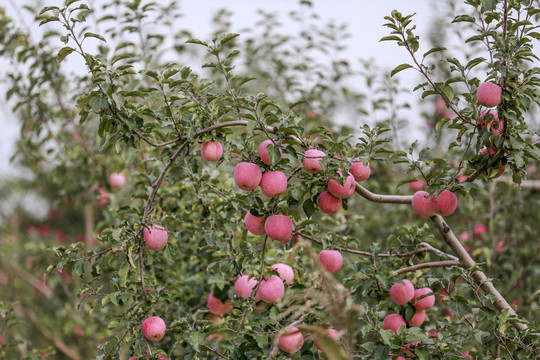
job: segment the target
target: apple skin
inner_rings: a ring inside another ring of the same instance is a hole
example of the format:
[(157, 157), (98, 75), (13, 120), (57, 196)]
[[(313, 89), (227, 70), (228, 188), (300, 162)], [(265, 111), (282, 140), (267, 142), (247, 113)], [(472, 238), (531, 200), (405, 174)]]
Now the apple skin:
[(305, 170), (310, 173), (315, 174), (319, 173), (323, 171), (323, 169), (319, 161), (323, 159), (326, 154), (320, 150), (314, 149), (310, 149), (305, 152), (305, 155), (303, 161), (303, 165)]
[(409, 320), (408, 324), (411, 326), (416, 326), (416, 327), (420, 326), (424, 322), (426, 315), (426, 313), (424, 309), (417, 309), (413, 317)]
[(281, 263), (278, 263), (273, 265), (269, 268), (274, 269), (278, 272), (279, 276), (286, 284), (290, 286), (293, 284), (294, 278), (294, 272), (292, 268), (289, 265)]
[(164, 337), (166, 329), (166, 325), (163, 319), (157, 316), (153, 316), (148, 318), (143, 321), (142, 326), (142, 331), (144, 335), (148, 340), (155, 341), (159, 341)]
[(148, 249), (155, 251), (163, 249), (167, 243), (168, 235), (167, 231), (164, 227), (157, 225), (152, 225), (149, 227), (143, 229), (143, 238)]
[[(269, 165), (271, 164), (270, 159), (267, 148), (270, 145), (277, 145), (272, 142), (272, 140), (264, 140), (260, 145), (258, 149), (258, 153), (261, 159), (264, 164)], [(280, 146), (279, 151), (282, 156), (283, 152)]]
[(335, 250), (323, 250), (319, 253), (318, 260), (320, 265), (328, 272), (335, 273), (341, 269), (343, 262), (343, 258), (340, 252)]
[(218, 161), (221, 158), (223, 154), (223, 147), (221, 143), (220, 142), (212, 141), (207, 141), (209, 142), (204, 142), (201, 147), (201, 155), (204, 160), (212, 162)]
[(393, 330), (397, 336), (397, 331), (401, 326), (405, 326), (406, 328), (406, 323), (404, 318), (399, 314), (390, 314), (385, 317), (383, 321), (383, 330)]
[(489, 82), (484, 82), (478, 87), (476, 95), (479, 104), (488, 107), (494, 107), (498, 105), (502, 100), (502, 90), (500, 86), (496, 84)]
[(109, 186), (112, 188), (120, 188), (124, 186), (126, 182), (126, 178), (124, 174), (115, 172), (111, 174), (109, 178)]
[[(333, 329), (325, 329), (325, 330), (332, 339), (337, 343), (339, 340), (340, 339), (338, 330)], [(321, 345), (317, 339), (316, 337), (315, 339), (315, 344), (318, 349), (322, 351), (323, 351), (323, 348), (321, 346)]]
[(225, 314), (233, 309), (233, 307), (231, 304), (231, 299), (226, 299), (228, 300), (224, 303), (219, 299), (213, 295), (213, 291), (211, 291), (207, 298), (207, 306), (210, 311), (214, 314), (223, 317)]
[(293, 224), (291, 219), (285, 215), (275, 214), (269, 216), (266, 221), (264, 226), (266, 234), (272, 239), (277, 240), (282, 242), (287, 241), (291, 238), (293, 229)]
[(251, 191), (258, 187), (261, 181), (262, 177), (262, 172), (260, 168), (255, 164), (247, 162), (242, 162), (237, 164), (234, 170), (234, 180), (237, 186), (242, 190), (247, 191)]
[(456, 195), (452, 192), (448, 190), (443, 190), (445, 191), (441, 192), (436, 200), (432, 195), (431, 200), (431, 207), (434, 212), (442, 216), (448, 216), (452, 215), (457, 208), (458, 204), (458, 199)]
[(302, 334), (297, 327), (293, 326), (287, 326), (286, 330), (286, 334), (281, 335), (279, 338), (279, 345), (280, 349), (288, 353), (293, 354), (299, 351), (302, 347), (304, 343), (304, 339)]
[(247, 298), (251, 297), (253, 290), (257, 285), (258, 284), (258, 280), (253, 277), (250, 280), (248, 275), (244, 274), (244, 275), (238, 277), (235, 283), (234, 287), (236, 295), (242, 297)]
[(429, 295), (417, 301), (415, 300), (420, 297), (434, 292), (431, 289), (426, 287), (427, 288), (421, 288), (416, 290), (414, 296), (412, 300), (412, 304), (414, 305), (416, 309), (426, 309), (430, 308), (434, 305), (435, 301), (435, 294)]
[(244, 219), (244, 223), (249, 232), (255, 235), (264, 235), (265, 233), (264, 223), (265, 219), (264, 217), (258, 217), (253, 215), (248, 211)]
[(414, 182), (409, 183), (409, 188), (413, 191), (417, 192), (424, 189), (426, 186), (422, 182), (418, 181), (414, 181)]
[[(497, 111), (491, 110), (492, 111), (482, 113), (479, 118), (479, 123), (481, 130), (488, 126), (488, 130), (492, 133), (494, 137), (499, 137), (502, 135), (505, 124), (503, 120), (502, 122), (499, 118)], [(489, 113), (494, 117), (490, 120), (484, 120), (485, 116)]]
[[(356, 184), (354, 176), (349, 172), (345, 182), (344, 182), (343, 186), (339, 184), (336, 180), (330, 179), (328, 183), (328, 190), (331, 194), (337, 198), (343, 199), (344, 198), (348, 198), (354, 194)], [(342, 177), (341, 170), (337, 170), (338, 174)]]
[(279, 196), (285, 192), (287, 188), (287, 177), (283, 172), (279, 171), (270, 171), (272, 172), (267, 172), (263, 174), (260, 184), (261, 189), (264, 194), (269, 197)]
[(412, 198), (412, 206), (414, 210), (421, 218), (426, 219), (434, 215), (434, 211), (432, 205), (431, 197), (427, 197), (429, 193), (421, 190), (415, 193)]
[(370, 176), (371, 171), (369, 162), (368, 162), (366, 167), (357, 157), (356, 159), (354, 159), (350, 168), (349, 171), (353, 176), (356, 181), (360, 181), (367, 180)]
[(284, 294), (284, 290), (285, 290), (283, 282), (281, 278), (273, 274), (269, 279), (262, 280), (257, 290), (257, 295), (265, 302), (269, 303), (273, 303), (279, 300)]
[(319, 196), (317, 201), (319, 208), (323, 213), (328, 214), (333, 214), (337, 213), (342, 206), (342, 199), (334, 197), (328, 190), (324, 190)]
[(398, 305), (404, 305), (410, 301), (414, 298), (415, 292), (414, 286), (408, 279), (403, 279), (404, 285), (399, 283), (394, 284), (390, 289), (390, 297), (392, 301)]

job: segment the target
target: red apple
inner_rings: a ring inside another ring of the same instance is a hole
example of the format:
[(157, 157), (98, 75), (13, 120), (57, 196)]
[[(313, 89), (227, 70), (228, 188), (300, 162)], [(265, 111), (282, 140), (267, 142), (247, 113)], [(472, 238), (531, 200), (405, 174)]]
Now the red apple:
[(424, 189), (426, 186), (425, 184), (419, 181), (409, 182), (409, 188), (413, 191), (417, 192)]
[(457, 179), (459, 183), (463, 182), (468, 179), (468, 176), (464, 175), (463, 176), (459, 176)]
[(435, 105), (436, 109), (436, 113), (446, 118), (453, 118), (455, 115), (453, 111), (449, 109), (445, 102), (442, 98), (437, 98)]
[[(492, 133), (494, 137), (499, 137), (502, 135), (504, 127), (505, 126), (504, 122), (499, 119), (497, 111), (491, 110), (492, 111), (482, 113), (479, 119), (479, 124), (481, 129), (488, 127), (488, 130)], [(493, 117), (489, 120), (483, 120), (489, 113)]]
[(417, 308), (415, 309), (425, 309), (430, 308), (434, 305), (435, 301), (435, 296), (434, 294), (426, 296), (421, 299), (417, 301), (417, 298), (434, 292), (431, 289), (426, 287), (427, 288), (421, 288), (416, 290), (414, 296), (412, 300), (412, 304)]
[[(345, 182), (342, 186), (334, 179), (330, 179), (328, 183), (328, 191), (334, 196), (341, 199), (345, 198), (349, 198), (354, 193), (356, 184), (355, 181), (354, 176), (349, 172)], [(341, 170), (337, 170), (338, 174), (343, 178)]]
[(385, 317), (383, 321), (383, 330), (393, 330), (396, 334), (397, 336), (397, 331), (401, 326), (405, 326), (406, 328), (406, 323), (404, 319), (401, 315), (397, 314), (390, 314)]
[(99, 205), (101, 206), (105, 206), (109, 201), (110, 196), (107, 192), (103, 190), (99, 190)]
[(328, 190), (324, 190), (319, 196), (317, 201), (319, 208), (323, 213), (328, 214), (334, 214), (339, 211), (342, 205), (342, 200), (333, 196)]
[(408, 279), (403, 279), (404, 284), (397, 283), (393, 285), (390, 289), (390, 297), (396, 304), (400, 305), (404, 305), (410, 301), (414, 298), (415, 292), (414, 286)]
[[(264, 140), (260, 145), (258, 151), (259, 155), (261, 159), (264, 164), (269, 165), (271, 164), (270, 159), (267, 148), (270, 145), (278, 145), (271, 140)], [(279, 151), (282, 156), (283, 152), (281, 148), (279, 148)]]
[(277, 196), (282, 194), (286, 191), (287, 187), (287, 177), (283, 172), (279, 171), (268, 172), (263, 174), (260, 184), (261, 189), (263, 193), (267, 196), (272, 197)]
[(443, 216), (447, 216), (452, 215), (457, 208), (458, 204), (458, 200), (456, 195), (452, 192), (448, 190), (443, 190), (439, 195), (436, 200), (432, 195), (431, 200), (431, 207), (435, 213)]
[(211, 291), (207, 298), (207, 305), (209, 310), (214, 314), (223, 317), (225, 314), (233, 309), (233, 307), (231, 304), (231, 299), (227, 299), (225, 303), (224, 303), (218, 298), (213, 295), (213, 291)]
[(142, 326), (142, 331), (144, 335), (148, 340), (155, 341), (159, 341), (164, 337), (166, 329), (166, 325), (163, 319), (157, 316), (153, 316), (148, 318), (143, 321)]
[(502, 100), (502, 90), (500, 86), (496, 84), (489, 82), (484, 82), (478, 87), (476, 96), (479, 104), (488, 107), (494, 107), (498, 105)]
[(473, 358), (468, 351), (466, 351), (462, 353), (462, 356), (469, 359), (473, 359)]
[(408, 324), (411, 326), (419, 326), (424, 322), (426, 315), (425, 310), (423, 309), (417, 309), (413, 317), (409, 320)]
[(234, 287), (236, 295), (246, 298), (250, 297), (254, 289), (258, 283), (258, 279), (257, 281), (253, 276), (250, 280), (248, 275), (244, 274), (244, 275), (238, 277), (235, 283)]
[(257, 294), (260, 298), (262, 300), (268, 303), (273, 303), (279, 300), (284, 294), (284, 290), (285, 290), (283, 282), (281, 278), (273, 274), (269, 279), (262, 280), (258, 287)]
[(288, 353), (293, 354), (299, 351), (302, 347), (304, 343), (304, 339), (302, 334), (299, 329), (294, 326), (288, 326), (286, 329), (286, 334), (281, 335), (279, 338), (279, 345), (280, 349)]
[(459, 239), (464, 242), (466, 242), (470, 240), (470, 236), (468, 232), (464, 231), (459, 234)]
[(201, 155), (204, 160), (213, 162), (217, 161), (222, 157), (223, 151), (223, 147), (221, 143), (220, 142), (212, 141), (207, 141), (202, 144), (201, 149)]
[(292, 268), (288, 265), (280, 263), (276, 263), (269, 268), (274, 269), (278, 272), (280, 278), (284, 281), (285, 281), (287, 285), (291, 286), (293, 284), (294, 276), (294, 272)]
[(315, 149), (311, 149), (306, 151), (303, 161), (303, 165), (305, 170), (310, 173), (314, 174), (319, 173), (324, 170), (319, 162), (327, 155), (325, 153), (319, 150)]
[(282, 241), (288, 241), (291, 237), (293, 228), (293, 224), (291, 219), (285, 215), (275, 214), (268, 217), (264, 225), (266, 234), (272, 239)]
[(421, 218), (426, 219), (430, 218), (434, 213), (434, 209), (433, 211), (431, 197), (429, 197), (429, 193), (425, 191), (417, 191), (412, 198), (412, 206), (414, 210)]
[(370, 165), (368, 161), (367, 166), (365, 166), (357, 157), (355, 160), (354, 159), (350, 168), (350, 172), (353, 176), (356, 181), (360, 181), (367, 180), (370, 176)]
[(340, 252), (335, 250), (323, 250), (319, 253), (318, 260), (320, 265), (328, 272), (335, 273), (341, 269), (343, 262), (343, 258)]
[(245, 225), (249, 232), (250, 232), (255, 235), (263, 235), (265, 234), (264, 223), (265, 218), (263, 217), (258, 217), (253, 215), (248, 211), (245, 216), (244, 221)]
[(149, 249), (154, 251), (163, 249), (167, 243), (168, 235), (167, 231), (164, 227), (157, 225), (152, 225), (147, 228), (145, 227), (143, 230), (143, 239), (146, 245)]
[(500, 255), (501, 254), (504, 252), (504, 247), (505, 241), (503, 240), (501, 240), (497, 242), (496, 249), (496, 253)]
[[(325, 330), (331, 338), (333, 340), (337, 343), (339, 340), (340, 339), (338, 330), (333, 329), (325, 329)], [(315, 344), (318, 349), (322, 351), (323, 351), (323, 348), (321, 346), (321, 345), (317, 339), (316, 337), (315, 339)]]
[(484, 240), (483, 239), (483, 235), (488, 233), (488, 228), (486, 225), (482, 224), (478, 224), (473, 228), (473, 232), (474, 236), (475, 237), (480, 241)]
[(260, 168), (255, 164), (246, 162), (242, 162), (235, 166), (234, 173), (234, 180), (237, 186), (241, 189), (245, 191), (251, 191), (255, 189), (260, 184), (262, 176), (262, 172)]
[(111, 174), (109, 178), (109, 186), (112, 188), (119, 188), (124, 186), (126, 182), (126, 178), (124, 174), (115, 172)]

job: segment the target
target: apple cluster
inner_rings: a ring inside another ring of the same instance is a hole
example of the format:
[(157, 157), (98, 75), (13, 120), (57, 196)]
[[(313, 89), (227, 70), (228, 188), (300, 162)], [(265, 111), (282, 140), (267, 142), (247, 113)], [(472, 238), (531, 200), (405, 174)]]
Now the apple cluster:
[[(287, 353), (292, 354), (297, 353), (302, 347), (304, 343), (304, 337), (301, 331), (296, 327), (291, 325), (286, 327), (285, 333), (280, 336), (278, 340), (279, 345), (280, 349)], [(325, 329), (325, 331), (330, 338), (335, 342), (339, 342), (340, 337), (338, 331), (334, 329)], [(322, 351), (324, 350), (320, 342), (315, 338), (315, 344), (317, 348)]]
[(457, 196), (452, 192), (448, 190), (442, 191), (436, 199), (433, 195), (429, 197), (429, 193), (421, 190), (415, 193), (412, 198), (412, 206), (414, 210), (421, 218), (426, 219), (436, 214), (443, 216), (447, 216), (452, 215), (457, 208), (458, 204)]

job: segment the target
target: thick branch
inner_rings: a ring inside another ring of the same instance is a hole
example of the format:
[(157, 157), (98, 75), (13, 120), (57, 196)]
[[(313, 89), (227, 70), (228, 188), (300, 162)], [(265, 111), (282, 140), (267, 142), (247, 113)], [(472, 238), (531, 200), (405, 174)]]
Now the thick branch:
[(359, 184), (357, 182), (356, 184), (355, 192), (359, 194), (363, 197), (370, 201), (374, 202), (383, 203), (408, 204), (412, 203), (412, 196), (388, 195), (382, 195), (373, 193), (368, 190)]

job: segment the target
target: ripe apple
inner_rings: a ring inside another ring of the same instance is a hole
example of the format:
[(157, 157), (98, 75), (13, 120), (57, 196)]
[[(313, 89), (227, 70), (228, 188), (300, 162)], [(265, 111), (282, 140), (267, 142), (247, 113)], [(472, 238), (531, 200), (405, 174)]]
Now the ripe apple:
[(409, 182), (409, 187), (411, 190), (416, 192), (424, 189), (426, 186), (425, 184), (419, 181), (414, 181), (410, 183)]
[(316, 149), (310, 149), (305, 152), (305, 155), (303, 161), (303, 165), (305, 170), (310, 173), (314, 174), (319, 173), (323, 171), (323, 169), (319, 161), (323, 159), (326, 155), (324, 152)]
[(214, 314), (223, 317), (225, 314), (233, 309), (233, 307), (231, 304), (231, 299), (227, 299), (225, 303), (224, 303), (218, 298), (213, 295), (213, 291), (211, 291), (207, 298), (207, 305), (209, 310)]
[(283, 282), (281, 278), (273, 274), (269, 279), (262, 280), (257, 290), (257, 295), (265, 302), (269, 303), (273, 303), (279, 300), (284, 294), (284, 290), (285, 290)]
[[(338, 330), (333, 329), (325, 329), (325, 330), (331, 338), (333, 340), (337, 343), (339, 340), (340, 339)], [(318, 349), (322, 351), (323, 351), (323, 349), (317, 338), (315, 338), (315, 344)]]
[(111, 174), (109, 178), (109, 186), (112, 188), (119, 188), (124, 186), (126, 182), (126, 178), (124, 174), (115, 172)]
[(220, 142), (212, 141), (207, 141), (202, 144), (201, 149), (201, 155), (204, 160), (213, 162), (217, 161), (222, 157), (223, 151), (223, 147), (221, 143)]
[(484, 224), (479, 224), (474, 226), (473, 231), (474, 237), (479, 241), (483, 241), (483, 235), (487, 234), (488, 232), (488, 227)]
[(426, 219), (430, 218), (434, 213), (434, 209), (433, 211), (431, 197), (429, 197), (429, 193), (425, 191), (417, 191), (412, 198), (412, 206), (414, 210), (421, 218)]
[[(412, 304), (417, 308), (415, 309), (425, 309), (430, 308), (434, 305), (435, 301), (435, 295), (434, 295), (432, 290), (431, 289), (426, 287), (427, 288), (421, 288), (416, 290), (414, 296), (412, 300)], [(417, 301), (417, 298), (421, 297), (428, 294), (433, 294), (424, 297), (421, 299)]]
[(396, 334), (397, 336), (397, 331), (401, 326), (405, 326), (406, 328), (406, 323), (404, 318), (399, 314), (390, 314), (385, 317), (383, 321), (383, 330), (393, 330)]
[[(356, 184), (354, 176), (349, 172), (345, 182), (344, 182), (343, 186), (339, 184), (336, 180), (330, 179), (328, 183), (328, 191), (334, 196), (341, 199), (345, 198), (349, 198), (354, 193)], [(338, 174), (343, 178), (341, 170), (337, 170)]]
[(404, 305), (410, 301), (414, 298), (415, 292), (414, 286), (408, 279), (403, 279), (404, 284), (397, 283), (393, 285), (390, 289), (390, 297), (394, 303), (400, 305)]
[(143, 230), (143, 239), (146, 245), (149, 249), (154, 251), (163, 249), (167, 243), (168, 235), (167, 231), (164, 227), (157, 225), (152, 225), (147, 228), (145, 227)]
[[(493, 110), (487, 112), (487, 111), (481, 114), (479, 120), (479, 124), (481, 129), (488, 127), (488, 130), (492, 133), (494, 137), (499, 137), (502, 135), (505, 124), (503, 120), (502, 122), (499, 118), (497, 111)], [(483, 120), (489, 114), (491, 115), (489, 120)]]
[[(270, 159), (267, 148), (270, 145), (277, 145), (271, 140), (264, 140), (260, 145), (258, 151), (259, 155), (261, 159), (264, 164), (269, 165), (271, 164)], [(279, 151), (282, 156), (283, 152), (281, 148), (279, 148)]]
[(502, 100), (502, 90), (500, 86), (496, 84), (489, 82), (484, 82), (478, 87), (476, 96), (479, 104), (488, 107), (494, 107), (498, 105)]
[(319, 208), (323, 213), (328, 214), (334, 214), (339, 211), (342, 205), (342, 200), (333, 196), (328, 190), (324, 190), (319, 196), (317, 201)]
[(302, 347), (304, 343), (304, 339), (302, 334), (298, 328), (294, 326), (287, 326), (286, 333), (279, 337), (279, 345), (280, 349), (288, 353), (293, 354), (299, 351)]
[(442, 98), (437, 98), (435, 105), (436, 109), (436, 113), (446, 118), (452, 118), (456, 115), (455, 114), (452, 110), (450, 110), (445, 102)]
[(103, 190), (99, 190), (99, 204), (100, 206), (104, 206), (109, 202), (110, 194)]
[(370, 176), (370, 165), (368, 161), (367, 166), (366, 166), (357, 158), (353, 160), (353, 161), (349, 171), (353, 176), (356, 181), (360, 181), (367, 180)]
[(291, 286), (293, 284), (294, 276), (294, 272), (292, 268), (288, 265), (280, 263), (276, 263), (269, 268), (274, 269), (278, 272), (280, 278), (284, 281), (285, 281), (287, 285)]
[(408, 323), (411, 326), (419, 326), (424, 322), (426, 315), (426, 313), (424, 309), (417, 309), (415, 313)]
[(470, 236), (468, 232), (464, 231), (459, 234), (459, 240), (464, 241), (462, 242), (466, 242), (470, 240)]
[(293, 224), (291, 219), (285, 215), (275, 214), (269, 216), (266, 221), (264, 226), (266, 234), (272, 239), (282, 241), (288, 241), (291, 237), (293, 228)]
[(279, 171), (270, 171), (272, 172), (267, 172), (263, 174), (260, 184), (261, 189), (263, 193), (267, 196), (272, 197), (277, 196), (282, 194), (286, 191), (287, 187), (287, 177), (283, 172)]
[(320, 265), (328, 272), (335, 273), (341, 269), (343, 262), (343, 258), (340, 252), (335, 250), (323, 250), (319, 253), (318, 260)]
[(239, 297), (249, 298), (251, 295), (254, 289), (258, 283), (258, 280), (253, 277), (250, 280), (248, 275), (244, 274), (244, 275), (238, 277), (235, 283), (234, 287), (236, 295), (241, 296)]
[(250, 232), (255, 235), (263, 235), (265, 234), (264, 223), (265, 218), (263, 217), (258, 217), (253, 215), (248, 211), (245, 216), (244, 221), (245, 225), (249, 232)]
[(234, 170), (234, 180), (237, 186), (241, 189), (245, 191), (251, 191), (255, 189), (260, 184), (262, 176), (262, 172), (260, 168), (256, 164), (247, 162), (242, 162), (237, 164)]
[(142, 326), (142, 331), (144, 335), (148, 340), (155, 341), (159, 341), (164, 337), (166, 329), (166, 325), (163, 319), (157, 316), (153, 316), (148, 318), (143, 321)]
[(448, 190), (443, 190), (439, 195), (435, 201), (434, 195), (431, 198), (431, 208), (435, 213), (443, 216), (447, 216), (452, 215), (457, 208), (458, 204), (458, 200), (456, 195), (452, 192)]
[(221, 334), (216, 333), (212, 333), (207, 336), (208, 341), (209, 340), (214, 340), (219, 342), (220, 341), (224, 338), (223, 337)]

